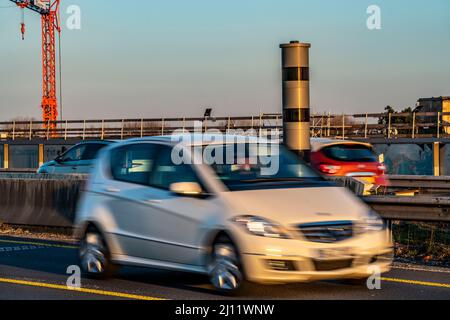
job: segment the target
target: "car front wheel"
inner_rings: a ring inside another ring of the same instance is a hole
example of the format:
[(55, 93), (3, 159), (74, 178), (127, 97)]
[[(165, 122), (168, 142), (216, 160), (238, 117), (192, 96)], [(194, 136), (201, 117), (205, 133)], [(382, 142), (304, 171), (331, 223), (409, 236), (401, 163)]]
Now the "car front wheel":
[(221, 292), (225, 294), (235, 294), (242, 293), (244, 286), (246, 283), (244, 274), (237, 249), (229, 238), (225, 236), (221, 236), (215, 242), (212, 249), (211, 257), (208, 269), (210, 280), (213, 286)]

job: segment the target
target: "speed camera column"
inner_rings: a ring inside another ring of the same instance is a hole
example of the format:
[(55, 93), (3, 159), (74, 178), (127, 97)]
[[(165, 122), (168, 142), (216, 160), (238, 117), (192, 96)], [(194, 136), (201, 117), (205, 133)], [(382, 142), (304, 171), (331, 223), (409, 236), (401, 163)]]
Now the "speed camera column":
[(309, 49), (311, 45), (307, 43), (301, 43), (297, 41), (292, 41), (289, 43), (280, 45), (282, 52), (282, 69), (283, 91), (282, 95), (283, 99), (283, 138), (286, 146), (308, 160), (310, 151), (310, 98), (309, 75)]

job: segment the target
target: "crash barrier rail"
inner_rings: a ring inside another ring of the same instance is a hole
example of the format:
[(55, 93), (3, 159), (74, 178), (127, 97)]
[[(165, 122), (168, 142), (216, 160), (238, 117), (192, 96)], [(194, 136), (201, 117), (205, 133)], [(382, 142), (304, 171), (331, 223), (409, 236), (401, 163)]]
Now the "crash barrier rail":
[(406, 191), (411, 191), (415, 193), (422, 194), (445, 194), (450, 195), (450, 176), (422, 176), (400, 175), (389, 175), (387, 177), (389, 181), (389, 185), (386, 189), (387, 192), (392, 193)]
[[(55, 139), (125, 139), (135, 137), (139, 137), (171, 134), (174, 130), (195, 131), (213, 129), (223, 132), (235, 129), (250, 130), (272, 129), (282, 131), (283, 119), (282, 114), (261, 114), (254, 116), (232, 117), (190, 117), (135, 119), (68, 120), (51, 122), (57, 129), (51, 129), (50, 123), (30, 120), (20, 121), (0, 122), (0, 139), (8, 140), (25, 139), (29, 140), (38, 139), (50, 140)], [(373, 113), (348, 115), (324, 114), (312, 114), (310, 118), (311, 137), (351, 138), (355, 139), (380, 138), (396, 139), (401, 138), (450, 138), (450, 112), (425, 112), (393, 113)]]
[[(84, 175), (50, 175), (19, 173), (0, 173), (0, 223), (15, 225), (40, 226), (47, 227), (68, 228), (72, 227), (78, 199), (88, 177)], [(450, 197), (435, 197), (429, 196), (407, 197), (381, 196), (371, 196), (361, 198), (384, 218), (390, 220), (421, 221), (433, 221), (450, 222)], [(337, 184), (348, 187), (360, 195), (363, 184), (351, 178), (332, 178)]]
[(17, 168), (19, 169), (0, 169), (0, 174), (3, 173), (35, 173), (36, 171), (36, 169), (26, 168), (22, 168), (24, 169)]
[(383, 196), (370, 196), (361, 198), (385, 219), (390, 220), (414, 221), (431, 222), (450, 222), (450, 197), (421, 196), (411, 197)]

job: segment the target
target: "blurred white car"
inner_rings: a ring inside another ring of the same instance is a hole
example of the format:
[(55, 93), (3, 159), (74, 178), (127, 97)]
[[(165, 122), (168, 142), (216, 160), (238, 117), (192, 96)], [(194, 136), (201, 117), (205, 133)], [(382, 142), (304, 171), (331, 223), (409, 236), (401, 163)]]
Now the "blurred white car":
[[(170, 137), (155, 137), (127, 141), (107, 147), (102, 152), (81, 200), (76, 217), (77, 234), (82, 239), (79, 254), (82, 270), (92, 276), (102, 277), (110, 275), (116, 265), (133, 265), (185, 271), (207, 274), (216, 288), (226, 292), (239, 291), (247, 281), (262, 283), (304, 282), (325, 279), (367, 279), (375, 269), (383, 273), (389, 270), (392, 257), (392, 245), (382, 219), (360, 200), (344, 188), (337, 187), (325, 180), (295, 155), (282, 146), (272, 147), (280, 168), (272, 175), (261, 175), (262, 162), (255, 163), (237, 150), (256, 150), (262, 158), (267, 155), (267, 148), (255, 148), (255, 142), (231, 142), (215, 144), (215, 154), (234, 154), (232, 161), (227, 164), (173, 164), (173, 149), (176, 144)], [(204, 151), (208, 148), (200, 143), (182, 143), (182, 152), (191, 159), (193, 145)]]

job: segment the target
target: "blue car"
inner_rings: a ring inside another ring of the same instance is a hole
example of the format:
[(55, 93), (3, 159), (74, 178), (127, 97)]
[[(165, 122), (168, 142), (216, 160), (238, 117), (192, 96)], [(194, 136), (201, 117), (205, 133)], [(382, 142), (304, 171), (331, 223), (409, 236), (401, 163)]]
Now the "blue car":
[(38, 169), (37, 173), (48, 174), (88, 174), (94, 166), (95, 160), (100, 150), (114, 142), (110, 140), (103, 140), (101, 141), (90, 141), (77, 144), (66, 151), (55, 159), (44, 164)]

